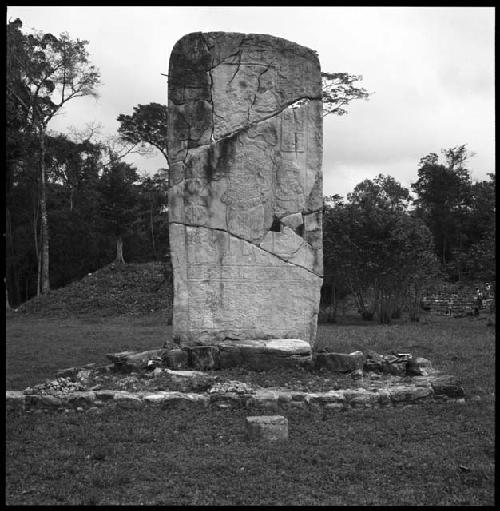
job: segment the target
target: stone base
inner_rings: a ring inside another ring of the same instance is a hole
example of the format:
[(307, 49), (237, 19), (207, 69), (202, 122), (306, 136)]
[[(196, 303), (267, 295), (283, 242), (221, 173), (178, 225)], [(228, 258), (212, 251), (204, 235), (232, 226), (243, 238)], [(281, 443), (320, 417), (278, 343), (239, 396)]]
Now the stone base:
[(312, 364), (312, 355), (310, 345), (305, 341), (297, 339), (271, 339), (263, 340), (225, 341), (218, 346), (220, 351), (220, 368), (241, 367), (245, 367), (257, 371), (266, 370), (270, 370), (281, 367), (294, 367), (308, 365)]
[(252, 441), (258, 440), (275, 441), (288, 439), (288, 420), (284, 416), (276, 415), (271, 416), (251, 416), (246, 418), (246, 430), (247, 438)]

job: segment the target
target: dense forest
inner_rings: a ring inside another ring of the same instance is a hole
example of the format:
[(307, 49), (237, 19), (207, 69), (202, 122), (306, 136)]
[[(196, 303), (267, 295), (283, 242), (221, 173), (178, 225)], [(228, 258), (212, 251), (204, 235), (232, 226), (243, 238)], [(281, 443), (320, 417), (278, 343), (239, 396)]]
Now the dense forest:
[[(100, 81), (99, 71), (90, 63), (86, 41), (73, 40), (66, 34), (25, 33), (18, 19), (7, 24), (6, 165), (5, 282), (8, 305), (16, 306), (32, 297), (65, 285), (113, 261), (132, 262), (164, 261), (166, 269), (169, 264), (168, 225), (168, 155), (166, 151), (167, 106), (154, 103), (133, 106), (132, 114), (119, 114), (119, 132), (113, 137), (102, 137), (94, 125), (67, 133), (56, 133), (47, 128), (51, 120), (73, 98), (96, 95)], [(471, 154), (463, 144), (442, 150), (441, 158), (436, 153), (425, 154), (415, 166), (415, 180), (408, 190), (392, 177), (381, 174), (358, 184), (346, 198), (336, 195), (324, 199), (324, 283), (321, 301), (334, 305), (346, 295), (352, 296), (360, 312), (367, 319), (375, 315), (383, 322), (389, 320), (403, 303), (414, 315), (425, 287), (437, 280), (477, 282), (495, 282), (495, 175), (490, 173), (487, 180), (473, 182), (468, 167)], [(355, 99), (368, 99), (369, 93), (354, 84), (362, 77), (343, 73), (323, 73), (324, 114), (344, 115), (346, 104)], [(126, 154), (156, 150), (165, 156), (165, 167), (148, 176), (123, 160)]]

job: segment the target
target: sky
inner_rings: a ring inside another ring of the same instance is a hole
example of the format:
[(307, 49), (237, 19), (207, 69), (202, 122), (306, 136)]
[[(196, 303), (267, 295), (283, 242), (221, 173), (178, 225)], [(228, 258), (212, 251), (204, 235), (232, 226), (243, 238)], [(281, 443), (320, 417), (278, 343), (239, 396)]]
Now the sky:
[[(99, 99), (79, 98), (66, 104), (64, 111), (49, 124), (49, 129), (64, 132), (70, 125), (81, 130), (89, 123), (101, 123), (104, 134), (114, 135), (119, 125), (116, 119), (120, 113), (131, 114), (135, 105), (153, 102), (167, 104), (167, 79), (169, 55), (176, 41), (189, 32), (226, 31), (248, 33), (264, 33), (284, 38), (318, 51), (322, 72), (345, 72), (364, 76), (358, 84), (372, 93), (368, 101), (353, 101), (344, 116), (330, 115), (324, 118), (323, 157), (324, 195), (339, 194), (345, 196), (362, 180), (375, 178), (379, 173), (392, 176), (408, 188), (416, 179), (419, 159), (432, 152), (440, 154), (442, 149), (464, 144), (475, 154), (467, 164), (473, 180), (487, 179), (486, 173), (495, 173), (494, 32), (494, 7), (220, 7), (198, 6), (187, 7), (79, 6), (8, 6), (7, 19), (21, 18), (24, 30), (34, 29), (57, 34), (68, 32), (71, 38), (87, 40), (90, 59), (100, 70), (102, 83), (98, 89)], [(166, 160), (158, 154), (150, 157), (134, 155), (127, 160), (135, 164), (140, 174), (151, 173), (166, 166)]]

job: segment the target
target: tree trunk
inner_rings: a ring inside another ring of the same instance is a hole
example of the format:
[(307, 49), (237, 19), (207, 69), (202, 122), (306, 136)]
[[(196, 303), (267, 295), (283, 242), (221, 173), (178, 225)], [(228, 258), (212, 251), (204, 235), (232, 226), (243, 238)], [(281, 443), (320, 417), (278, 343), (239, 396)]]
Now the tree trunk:
[(154, 229), (153, 216), (153, 209), (151, 205), (150, 212), (150, 225), (152, 240), (152, 246), (154, 258), (156, 260), (158, 259), (157, 256), (156, 248), (155, 243)]
[(37, 242), (37, 295), (38, 297), (41, 293), (41, 274), (42, 262), (41, 251), (39, 247), (38, 246), (38, 240)]
[(49, 265), (49, 243), (48, 226), (46, 202), (46, 192), (45, 157), (45, 130), (41, 130), (40, 135), (40, 158), (41, 180), (41, 192), (40, 196), (41, 218), (41, 293), (46, 295), (50, 290)]
[(10, 304), (9, 303), (8, 293), (7, 286), (7, 281), (5, 277), (4, 279), (5, 288), (6, 298), (6, 310), (10, 310), (11, 308)]
[(123, 257), (123, 241), (121, 236), (118, 236), (116, 240), (116, 257), (115, 262), (125, 264), (125, 261)]

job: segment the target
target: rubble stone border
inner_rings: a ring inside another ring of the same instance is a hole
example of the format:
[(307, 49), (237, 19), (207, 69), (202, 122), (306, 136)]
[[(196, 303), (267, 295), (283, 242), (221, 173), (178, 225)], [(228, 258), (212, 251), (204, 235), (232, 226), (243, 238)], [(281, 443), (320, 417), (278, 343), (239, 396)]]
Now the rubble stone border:
[(426, 376), (415, 376), (411, 383), (386, 386), (332, 390), (324, 392), (308, 392), (285, 389), (271, 389), (263, 388), (250, 392), (219, 391), (193, 392), (167, 391), (142, 391), (132, 392), (120, 390), (75, 391), (68, 393), (58, 392), (51, 394), (26, 394), (22, 391), (6, 391), (6, 409), (10, 411), (28, 412), (45, 411), (93, 411), (105, 406), (118, 407), (128, 409), (139, 409), (149, 406), (165, 409), (177, 406), (185, 407), (198, 406), (205, 408), (212, 407), (232, 409), (239, 408), (286, 412), (295, 409), (302, 409), (321, 413), (325, 416), (334, 412), (351, 409), (361, 409), (381, 407), (395, 407), (415, 404), (430, 401), (465, 403), (464, 391), (453, 376), (433, 374)]

